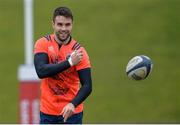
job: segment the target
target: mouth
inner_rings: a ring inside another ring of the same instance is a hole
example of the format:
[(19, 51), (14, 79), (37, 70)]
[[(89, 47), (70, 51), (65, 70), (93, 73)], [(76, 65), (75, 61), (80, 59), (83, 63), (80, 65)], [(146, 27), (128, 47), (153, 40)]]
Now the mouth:
[(62, 33), (58, 35), (60, 36), (58, 37), (63, 38), (65, 38), (69, 35), (66, 33)]
[(58, 32), (57, 35), (62, 36), (67, 36), (69, 34), (66, 32)]
[(58, 32), (56, 33), (58, 38), (60, 41), (64, 41), (68, 38), (69, 34), (65, 32)]

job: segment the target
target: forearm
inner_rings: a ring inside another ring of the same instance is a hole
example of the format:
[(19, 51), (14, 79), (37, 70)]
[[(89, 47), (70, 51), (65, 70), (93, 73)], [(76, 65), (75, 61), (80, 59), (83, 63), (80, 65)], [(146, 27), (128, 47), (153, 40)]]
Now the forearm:
[(39, 66), (36, 70), (37, 74), (38, 74), (39, 78), (43, 78), (53, 76), (69, 68), (70, 66), (68, 61), (63, 61), (65, 62), (62, 62), (58, 64), (43, 64)]
[(71, 103), (76, 107), (84, 101), (90, 94), (92, 90), (92, 87), (84, 85), (83, 88), (82, 86), (78, 93), (76, 97), (73, 99)]
[(48, 77), (53, 76), (69, 68), (70, 66), (69, 62), (67, 60), (57, 64), (48, 64), (47, 55), (44, 53), (39, 53), (41, 54), (36, 54), (34, 57), (34, 63), (37, 74), (39, 78), (44, 78)]
[(76, 108), (79, 104), (80, 104), (89, 96), (92, 91), (92, 84), (91, 75), (90, 68), (86, 68), (88, 69), (84, 69), (80, 71), (78, 71), (78, 72), (81, 84), (82, 84), (82, 86), (78, 92), (76, 96), (71, 102)]

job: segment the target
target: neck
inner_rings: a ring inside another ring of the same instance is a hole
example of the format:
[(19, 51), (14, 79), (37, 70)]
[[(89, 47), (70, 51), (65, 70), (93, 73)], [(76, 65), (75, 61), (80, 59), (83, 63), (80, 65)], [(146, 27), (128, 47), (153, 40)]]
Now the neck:
[(60, 45), (64, 45), (68, 44), (71, 38), (71, 36), (70, 36), (65, 40), (63, 41), (58, 38), (57, 37), (55, 34), (55, 41)]

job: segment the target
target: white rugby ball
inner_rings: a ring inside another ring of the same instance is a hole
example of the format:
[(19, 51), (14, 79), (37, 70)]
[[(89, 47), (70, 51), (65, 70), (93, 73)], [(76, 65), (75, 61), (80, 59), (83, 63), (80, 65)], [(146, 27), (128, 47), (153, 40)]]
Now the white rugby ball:
[(126, 72), (128, 77), (134, 80), (142, 80), (148, 77), (149, 74), (151, 73), (153, 66), (151, 59), (147, 56), (143, 55), (138, 55), (140, 56), (136, 56), (131, 59), (128, 63), (126, 67)]

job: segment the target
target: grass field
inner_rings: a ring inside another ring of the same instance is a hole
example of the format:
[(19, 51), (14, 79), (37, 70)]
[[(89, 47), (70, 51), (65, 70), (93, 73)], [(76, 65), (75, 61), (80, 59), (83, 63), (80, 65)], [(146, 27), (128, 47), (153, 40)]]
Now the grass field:
[[(79, 41), (87, 50), (91, 59), (93, 80), (93, 94), (85, 101), (84, 119), (84, 123), (180, 123), (180, 99), (179, 95), (180, 85), (180, 69), (178, 64), (180, 64), (180, 16), (179, 12), (180, 0), (125, 0), (64, 0), (34, 0), (34, 41), (46, 34), (52, 33), (51, 23), (52, 13), (55, 7), (60, 6), (67, 6), (71, 8), (74, 14), (74, 22), (73, 37)], [(1, 61), (0, 66), (0, 123), (18, 123), (18, 115), (19, 83), (17, 76), (17, 70), (19, 65), (24, 63), (23, 24), (23, 0), (0, 0), (0, 21), (1, 25), (0, 32), (0, 57)], [(127, 63), (133, 56), (142, 54), (149, 56), (153, 61), (154, 65), (152, 73), (146, 80), (140, 82), (129, 80), (125, 73), (125, 68)]]

